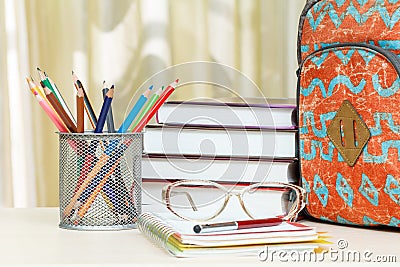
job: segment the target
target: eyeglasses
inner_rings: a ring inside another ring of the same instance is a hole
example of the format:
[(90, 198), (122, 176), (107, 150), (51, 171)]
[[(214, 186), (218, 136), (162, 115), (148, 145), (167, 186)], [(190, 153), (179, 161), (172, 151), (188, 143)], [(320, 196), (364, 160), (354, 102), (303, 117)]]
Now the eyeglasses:
[(179, 217), (186, 220), (205, 221), (215, 218), (225, 209), (231, 196), (237, 196), (244, 211), (251, 219), (259, 219), (271, 217), (280, 217), (284, 220), (292, 221), (296, 219), (300, 211), (304, 208), (306, 191), (301, 187), (287, 183), (269, 182), (253, 184), (240, 189), (229, 189), (215, 182), (204, 180), (182, 180), (170, 184), (164, 187), (162, 191), (162, 199), (168, 209), (173, 213)]

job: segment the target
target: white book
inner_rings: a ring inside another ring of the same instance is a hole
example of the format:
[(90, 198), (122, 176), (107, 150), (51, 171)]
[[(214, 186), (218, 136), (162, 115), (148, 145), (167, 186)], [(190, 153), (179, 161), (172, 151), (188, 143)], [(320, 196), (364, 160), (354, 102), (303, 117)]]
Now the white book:
[(158, 125), (150, 125), (145, 128), (144, 135), (144, 153), (151, 154), (184, 155), (188, 155), (209, 156), (213, 157), (218, 156), (237, 157), (296, 158), (296, 132), (293, 130), (278, 131), (266, 129), (247, 129), (225, 128), (187, 127), (160, 126)]
[(164, 155), (143, 155), (142, 162), (142, 179), (174, 179), (172, 180), (194, 179), (211, 180), (219, 182), (227, 182), (250, 183), (274, 181), (275, 182), (296, 183), (298, 180), (298, 168), (296, 160), (288, 160), (252, 159), (240, 158), (218, 157), (172, 156)]
[(213, 99), (206, 98), (187, 101), (170, 101), (166, 102), (161, 106), (156, 115), (157, 122), (161, 124), (172, 125), (201, 126), (222, 126), (252, 128), (267, 128), (290, 129), (294, 129), (296, 125), (296, 103), (295, 99), (251, 98), (229, 98)]

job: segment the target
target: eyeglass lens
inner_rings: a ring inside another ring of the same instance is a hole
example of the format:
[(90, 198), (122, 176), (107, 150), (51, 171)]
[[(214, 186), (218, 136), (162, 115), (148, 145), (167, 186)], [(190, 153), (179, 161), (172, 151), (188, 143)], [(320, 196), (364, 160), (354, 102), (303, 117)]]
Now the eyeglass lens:
[(179, 215), (189, 219), (196, 220), (207, 220), (212, 217), (220, 211), (223, 207), (225, 202), (225, 198), (226, 192), (215, 186), (208, 184), (199, 185), (185, 184), (181, 184), (181, 185), (173, 187), (170, 192), (170, 207)]
[(246, 209), (250, 216), (256, 219), (266, 218), (280, 216), (286, 216), (289, 212), (295, 202), (297, 194), (293, 189), (287, 188), (283, 188), (269, 187), (259, 186), (245, 191), (242, 196), (243, 202)]

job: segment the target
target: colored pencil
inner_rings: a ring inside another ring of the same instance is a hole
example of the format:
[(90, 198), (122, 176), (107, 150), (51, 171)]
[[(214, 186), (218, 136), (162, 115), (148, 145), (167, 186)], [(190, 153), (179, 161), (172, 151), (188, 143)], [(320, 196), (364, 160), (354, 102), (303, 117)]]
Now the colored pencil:
[(37, 85), (32, 77), (28, 78), (28, 76), (26, 79), (30, 88), (30, 89), (33, 94), (38, 93), (41, 97), (42, 98), (47, 101), (45, 95), (43, 91), (40, 87), (40, 86)]
[[(103, 198), (112, 211), (116, 212), (116, 215), (120, 215), (120, 206), (121, 198), (124, 198), (124, 192), (119, 189), (113, 181), (112, 179), (107, 179), (107, 181), (102, 189), (101, 194)], [(107, 128), (107, 133), (115, 133), (115, 129), (113, 115), (112, 106), (111, 104), (106, 118)], [(112, 174), (117, 179), (122, 179), (120, 169), (120, 164), (118, 163), (115, 169)], [(105, 98), (107, 93), (110, 89), (105, 86), (105, 81), (103, 81), (103, 90), (102, 88), (103, 99)], [(117, 197), (115, 192), (122, 192), (122, 197), (120, 196)]]
[[(112, 156), (108, 159), (106, 165), (103, 166), (100, 172), (97, 173), (95, 178), (91, 180), (91, 181), (84, 190), (77, 200), (77, 205), (74, 206), (77, 207), (84, 203), (86, 204), (91, 197), (93, 201), (98, 194), (110, 175), (114, 173), (115, 168), (117, 167), (121, 157), (123, 153), (127, 148), (131, 142), (131, 140), (127, 140), (119, 146), (115, 151)], [(98, 186), (101, 184), (100, 189)]]
[[(87, 193), (91, 193), (85, 203), (79, 209), (77, 217), (74, 223), (78, 225), (79, 220), (84, 217), (84, 216), (91, 206), (91, 205), (95, 200), (99, 192), (100, 192), (110, 176), (113, 174), (114, 170), (119, 163), (120, 159), (118, 159), (112, 166), (108, 171), (102, 178), (93, 190), (91, 188), (87, 188)], [(81, 195), (85, 195), (85, 192), (84, 194)]]
[(72, 210), (79, 208), (81, 203), (77, 203), (78, 199), (89, 184), (96, 176), (102, 169), (106, 162), (110, 157), (109, 155), (103, 154), (99, 157), (99, 158), (95, 165), (93, 167), (91, 171), (87, 174), (86, 178), (82, 183), (78, 190), (74, 193), (74, 195), (70, 200), (70, 202), (64, 210), (63, 215), (65, 217), (69, 216), (71, 214)]
[(43, 73), (45, 77), (48, 81), (50, 85), (49, 89), (50, 88), (53, 88), (53, 90), (50, 89), (55, 95), (58, 100), (72, 121), (76, 124), (75, 118), (74, 117), (68, 106), (62, 96), (62, 95), (58, 89), (58, 88), (54, 82), (52, 80), (46, 73), (47, 72), (43, 72)]
[[(117, 199), (118, 201), (117, 200), (118, 205), (117, 210), (120, 215), (126, 215), (131, 207), (134, 208), (133, 204), (132, 206), (131, 196), (130, 196), (123, 178), (122, 179), (121, 165), (121, 161), (116, 168), (113, 175), (114, 175), (114, 185), (117, 190), (117, 192), (121, 192), (121, 197)], [(134, 183), (132, 183), (132, 186), (134, 186)]]
[(82, 194), (91, 182), (93, 180), (95, 180), (97, 184), (102, 178), (102, 175), (107, 174), (111, 168), (120, 157), (116, 156), (115, 155), (122, 155), (123, 153), (128, 147), (132, 141), (132, 139), (128, 139), (115, 150), (114, 157), (112, 155), (115, 148), (108, 146), (98, 159), (95, 165), (92, 169), (88, 174), (78, 190), (77, 190), (64, 210), (63, 215), (65, 217), (70, 215), (72, 210), (79, 208), (82, 203), (78, 200)]
[(56, 94), (55, 90), (49, 80), (43, 72), (38, 66), (37, 69), (41, 82), (41, 85), (43, 89), (46, 87), (50, 89), (50, 90), (55, 96), (58, 102), (59, 101), (61, 104), (61, 100), (58, 97), (57, 92)]
[(143, 106), (146, 102), (150, 94), (153, 87), (154, 86), (150, 86), (139, 98), (132, 109), (131, 110), (128, 115), (119, 128), (117, 132), (120, 133), (125, 133), (128, 129), (137, 115), (139, 113)]
[(84, 161), (80, 174), (74, 193), (79, 190), (79, 189), (83, 182), (86, 178), (88, 174), (95, 165), (97, 162), (97, 158), (95, 153), (98, 146), (99, 142), (98, 140), (92, 140), (87, 150), (86, 149), (86, 153)]
[(101, 191), (101, 195), (104, 200), (108, 206), (115, 216), (119, 216), (119, 214), (117, 211), (117, 205), (116, 200), (119, 198), (116, 193), (118, 191), (116, 191), (111, 187), (112, 185), (112, 179), (107, 179), (107, 181), (104, 185)]
[(59, 115), (61, 119), (65, 124), (70, 132), (75, 133), (76, 131), (76, 126), (69, 117), (68, 115), (63, 108), (54, 95), (46, 85), (44, 88), (43, 87), (46, 97), (58, 115)]
[(104, 98), (103, 104), (101, 110), (98, 121), (95, 128), (94, 133), (102, 133), (105, 122), (113, 99), (114, 89), (114, 85), (112, 85), (108, 92), (106, 94)]
[[(112, 105), (110, 107), (106, 118), (107, 128), (108, 133), (115, 133), (115, 129), (113, 116)], [(105, 96), (109, 90), (109, 88), (105, 87), (105, 81), (103, 81), (103, 87), (102, 91), (103, 97), (104, 100)]]
[(88, 116), (93, 129), (96, 128), (97, 122), (97, 118), (94, 111), (89, 99), (87, 95), (81, 82), (73, 71), (72, 70), (72, 74), (74, 83), (76, 90), (78, 90), (78, 88), (82, 88), (83, 92), (84, 92), (84, 96), (85, 110)]
[(84, 94), (82, 88), (78, 88), (77, 95), (76, 94), (77, 113), (77, 133), (83, 133), (84, 131)]
[(47, 103), (45, 99), (41, 97), (39, 92), (36, 90), (32, 90), (32, 88), (36, 88), (37, 86), (33, 81), (28, 78), (27, 77), (27, 81), (29, 85), (32, 92), (42, 108), (60, 132), (68, 132), (68, 129), (54, 111), (51, 106)]
[(163, 91), (164, 87), (161, 87), (158, 91), (154, 93), (146, 103), (138, 117), (137, 117), (129, 130), (129, 131), (133, 131), (133, 130), (142, 119), (145, 115), (152, 107), (159, 98)]
[(146, 114), (143, 118), (133, 130), (132, 132), (140, 132), (152, 118), (158, 110), (162, 105), (174, 91), (176, 87), (179, 80), (178, 78), (177, 80), (168, 86), (163, 92), (157, 101), (150, 110)]
[[(77, 183), (75, 188), (74, 193), (79, 189), (91, 169), (96, 165), (98, 160), (95, 154), (95, 151), (97, 146), (98, 140), (92, 140), (89, 147), (89, 150), (85, 150), (88, 152), (84, 160), (84, 164), (81, 170), (80, 176)], [(120, 197), (117, 197), (115, 192), (119, 192), (110, 187), (115, 186), (112, 179), (108, 179), (101, 192), (103, 198), (110, 210), (117, 216), (121, 215), (117, 211), (117, 202)], [(88, 188), (84, 192), (79, 198), (77, 203), (78, 203), (77, 207), (80, 207), (83, 202), (89, 197), (84, 195)], [(76, 220), (76, 216), (75, 213), (73, 218), (72, 216), (72, 220)], [(94, 190), (89, 185), (90, 190)], [(93, 192), (89, 191), (89, 195)], [(84, 198), (81, 197), (86, 196)]]

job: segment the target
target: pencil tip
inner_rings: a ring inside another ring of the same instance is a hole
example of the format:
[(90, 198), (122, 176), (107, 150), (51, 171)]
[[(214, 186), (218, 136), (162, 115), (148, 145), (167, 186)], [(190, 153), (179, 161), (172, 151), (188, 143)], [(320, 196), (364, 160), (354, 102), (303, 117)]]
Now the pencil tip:
[(163, 90), (164, 90), (164, 86), (163, 86), (159, 88), (156, 93), (157, 94), (159, 95), (162, 94)]
[(74, 82), (79, 86), (77, 87), (83, 88), (83, 86), (80, 80), (75, 80)]
[(104, 85), (106, 82), (107, 81), (103, 80), (103, 87)]
[(77, 91), (77, 95), (80, 97), (84, 97), (84, 93), (82, 87), (78, 87)]
[(74, 71), (72, 71), (72, 76), (74, 83), (77, 83), (79, 85), (78, 81), (79, 82), (80, 82), (78, 77), (76, 75)]
[(179, 79), (177, 79), (176, 78), (175, 83), (178, 83), (179, 81)]
[(114, 89), (114, 83), (110, 88), (111, 89), (109, 90)]
[(38, 69), (36, 70), (41, 72), (41, 70), (38, 66), (37, 68)]
[(152, 90), (153, 89), (153, 85), (152, 84), (149, 88), (149, 90)]

